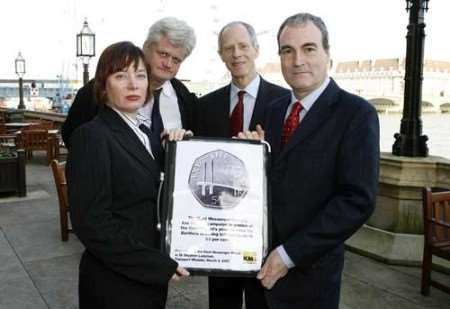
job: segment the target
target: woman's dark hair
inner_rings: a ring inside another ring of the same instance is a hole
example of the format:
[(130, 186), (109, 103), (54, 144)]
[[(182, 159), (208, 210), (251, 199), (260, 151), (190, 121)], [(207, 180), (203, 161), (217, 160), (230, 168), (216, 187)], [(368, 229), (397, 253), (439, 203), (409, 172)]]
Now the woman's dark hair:
[(136, 70), (141, 60), (147, 70), (148, 84), (148, 88), (145, 102), (147, 102), (151, 94), (150, 85), (150, 66), (145, 62), (145, 57), (141, 49), (128, 41), (122, 41), (108, 46), (102, 53), (99, 59), (95, 75), (94, 90), (95, 97), (99, 105), (107, 104), (106, 83), (109, 76), (115, 73), (127, 68), (132, 64)]

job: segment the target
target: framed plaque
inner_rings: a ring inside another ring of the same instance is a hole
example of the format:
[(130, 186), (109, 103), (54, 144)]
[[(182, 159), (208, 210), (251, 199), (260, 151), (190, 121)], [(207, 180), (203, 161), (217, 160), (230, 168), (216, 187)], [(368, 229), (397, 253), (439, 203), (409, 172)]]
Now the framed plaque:
[(190, 138), (192, 139), (169, 143), (166, 153), (165, 179), (162, 201), (162, 226), (163, 250), (181, 265), (194, 274), (229, 276), (254, 276), (260, 269), (268, 251), (270, 238), (269, 231), (270, 214), (268, 202), (267, 168), (269, 151), (267, 144), (257, 141), (230, 139), (210, 139)]

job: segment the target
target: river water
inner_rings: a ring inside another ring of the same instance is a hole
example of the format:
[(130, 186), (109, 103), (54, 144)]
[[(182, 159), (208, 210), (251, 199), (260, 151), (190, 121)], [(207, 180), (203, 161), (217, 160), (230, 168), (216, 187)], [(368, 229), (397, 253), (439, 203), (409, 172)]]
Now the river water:
[[(429, 154), (435, 156), (441, 156), (450, 159), (450, 114), (429, 113), (429, 114), (422, 114), (422, 134), (428, 136), (428, 140), (427, 144), (429, 149)], [(380, 147), (382, 152), (391, 152), (394, 141), (394, 134), (400, 132), (400, 124), (402, 116), (401, 114), (379, 114), (380, 124)]]

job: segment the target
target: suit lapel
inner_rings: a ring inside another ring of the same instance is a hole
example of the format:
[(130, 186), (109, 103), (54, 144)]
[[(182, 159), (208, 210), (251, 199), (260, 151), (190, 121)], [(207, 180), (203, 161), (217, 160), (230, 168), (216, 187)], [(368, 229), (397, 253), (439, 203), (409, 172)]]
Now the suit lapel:
[(270, 113), (271, 113), (269, 126), (271, 127), (266, 128), (269, 130), (268, 134), (269, 142), (272, 148), (272, 152), (274, 153), (274, 157), (276, 157), (276, 154), (280, 153), (281, 142), (281, 138), (284, 121), (287, 109), (291, 101), (291, 96), (286, 96), (274, 102), (271, 106)]
[[(317, 131), (320, 127), (332, 114), (332, 106), (336, 100), (339, 88), (333, 80), (330, 80), (330, 83), (311, 108), (306, 115), (301, 121), (286, 145), (280, 153), (279, 160), (282, 160), (285, 155), (296, 146), (301, 143), (313, 133)], [(281, 138), (281, 131), (280, 136)]]
[(214, 127), (216, 127), (218, 132), (225, 137), (230, 135), (230, 97), (231, 85), (226, 86), (221, 88), (217, 93), (216, 97), (218, 101), (212, 102), (210, 107), (209, 105), (209, 110), (211, 115), (211, 119), (214, 119)]
[(142, 143), (133, 131), (118, 114), (109, 107), (105, 107), (99, 115), (100, 117), (106, 124), (111, 131), (116, 140), (123, 148), (126, 151), (137, 161), (151, 173), (155, 178), (159, 178), (159, 169), (158, 165), (148, 152)]
[(187, 128), (188, 124), (186, 112), (186, 99), (179, 83), (181, 83), (181, 82), (174, 78), (175, 79), (170, 80), (171, 84), (175, 91), (177, 98), (178, 105), (180, 113), (182, 125), (183, 128)]
[(217, 108), (217, 115), (219, 115), (218, 119), (219, 121), (218, 125), (222, 127), (223, 127), (224, 136), (229, 136), (230, 134), (230, 94), (231, 88), (230, 84), (224, 87), (223, 87), (221, 92), (219, 95), (220, 100), (218, 101)]
[(264, 112), (266, 104), (265, 103), (266, 98), (267, 88), (265, 80), (261, 77), (260, 78), (260, 82), (254, 108), (249, 126), (249, 130), (255, 130), (256, 126), (259, 123), (256, 123), (257, 119), (264, 119)]

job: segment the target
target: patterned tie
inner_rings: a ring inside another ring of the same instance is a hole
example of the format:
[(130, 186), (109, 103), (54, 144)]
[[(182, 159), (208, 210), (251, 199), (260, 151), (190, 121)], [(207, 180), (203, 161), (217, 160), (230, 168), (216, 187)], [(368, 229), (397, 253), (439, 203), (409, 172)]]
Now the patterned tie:
[(298, 101), (293, 104), (291, 111), (288, 116), (284, 123), (283, 128), (281, 140), (281, 145), (282, 147), (286, 145), (289, 139), (297, 127), (299, 123), (299, 114), (303, 107), (299, 101)]
[(155, 134), (153, 134), (151, 130), (145, 125), (144, 124), (140, 124), (139, 127), (140, 130), (146, 134), (149, 140), (152, 153), (156, 160), (156, 153), (154, 147), (155, 142), (154, 140), (156, 139)]
[(231, 136), (236, 136), (238, 133), (243, 131), (243, 119), (244, 109), (243, 98), (246, 92), (242, 90), (238, 92), (238, 102), (234, 108), (231, 115), (230, 120), (230, 132)]

